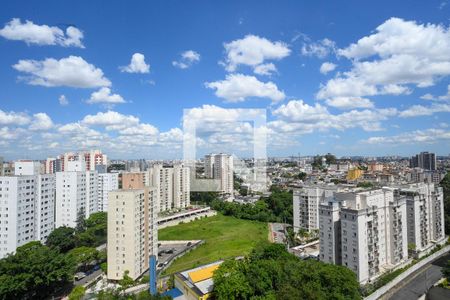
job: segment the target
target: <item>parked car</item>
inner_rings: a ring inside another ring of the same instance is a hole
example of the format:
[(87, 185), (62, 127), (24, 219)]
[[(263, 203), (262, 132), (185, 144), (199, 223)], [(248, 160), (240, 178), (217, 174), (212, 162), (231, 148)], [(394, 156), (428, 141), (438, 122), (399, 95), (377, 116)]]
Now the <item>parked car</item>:
[(75, 281), (78, 281), (86, 277), (86, 273), (82, 272), (77, 272), (74, 276)]

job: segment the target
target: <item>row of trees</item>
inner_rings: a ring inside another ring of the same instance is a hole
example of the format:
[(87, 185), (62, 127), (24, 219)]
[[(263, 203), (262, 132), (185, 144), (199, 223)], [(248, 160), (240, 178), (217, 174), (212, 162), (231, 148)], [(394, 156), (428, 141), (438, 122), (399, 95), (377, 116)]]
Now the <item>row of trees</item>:
[(241, 204), (233, 202), (225, 202), (217, 199), (213, 200), (210, 204), (212, 208), (226, 215), (242, 219), (255, 220), (263, 222), (274, 222), (293, 223), (292, 192), (283, 190), (274, 186), (271, 189), (272, 194), (268, 197), (264, 197), (254, 204)]
[(224, 262), (214, 274), (214, 288), (213, 293), (216, 300), (250, 299), (281, 299), (285, 300), (294, 299), (361, 299), (358, 282), (354, 273), (346, 267), (328, 264), (313, 260), (302, 260), (287, 252), (283, 245), (263, 243), (257, 246), (247, 258), (240, 260), (232, 259)]
[(65, 292), (71, 288), (74, 274), (79, 270), (86, 270), (91, 264), (106, 260), (106, 253), (97, 251), (94, 247), (106, 242), (106, 232), (107, 220), (106, 213), (101, 212), (91, 215), (89, 219), (80, 221), (76, 229), (65, 227), (56, 228), (48, 237), (46, 245), (42, 245), (39, 241), (34, 241), (16, 249), (15, 254), (9, 255), (0, 261), (0, 299), (43, 299), (58, 292)]
[(440, 184), (443, 188), (444, 194), (444, 207), (445, 227), (445, 231), (446, 233), (450, 232), (450, 172), (448, 172)]

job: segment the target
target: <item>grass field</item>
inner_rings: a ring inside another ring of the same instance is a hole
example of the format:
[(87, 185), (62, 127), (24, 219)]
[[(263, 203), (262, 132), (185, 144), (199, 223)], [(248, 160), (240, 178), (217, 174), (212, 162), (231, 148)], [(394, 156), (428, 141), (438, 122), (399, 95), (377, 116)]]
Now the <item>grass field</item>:
[(244, 220), (221, 215), (217, 215), (188, 223), (166, 228), (159, 230), (159, 240), (203, 240), (206, 242), (197, 248), (174, 261), (171, 265), (164, 273), (170, 274), (187, 269), (218, 260), (247, 254), (258, 242), (267, 240), (268, 236), (268, 228), (266, 223)]

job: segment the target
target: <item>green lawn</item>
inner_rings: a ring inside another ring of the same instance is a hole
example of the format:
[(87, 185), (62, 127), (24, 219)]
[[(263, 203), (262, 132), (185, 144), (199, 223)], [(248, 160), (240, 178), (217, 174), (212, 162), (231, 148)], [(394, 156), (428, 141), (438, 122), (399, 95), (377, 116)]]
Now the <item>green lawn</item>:
[(174, 261), (168, 269), (164, 273), (169, 274), (194, 267), (221, 259), (248, 254), (253, 247), (260, 241), (267, 241), (268, 237), (268, 227), (266, 223), (244, 220), (221, 215), (217, 215), (188, 223), (166, 228), (159, 230), (159, 240), (205, 240), (204, 244)]

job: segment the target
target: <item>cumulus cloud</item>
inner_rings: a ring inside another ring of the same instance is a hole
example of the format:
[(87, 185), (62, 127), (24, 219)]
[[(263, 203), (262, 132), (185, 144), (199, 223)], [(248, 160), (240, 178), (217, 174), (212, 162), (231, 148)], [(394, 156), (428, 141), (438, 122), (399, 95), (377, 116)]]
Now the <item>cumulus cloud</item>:
[(410, 132), (406, 132), (398, 135), (390, 136), (379, 136), (371, 137), (361, 142), (374, 145), (381, 145), (392, 144), (396, 145), (401, 144), (413, 144), (411, 145), (420, 144), (430, 144), (438, 142), (444, 140), (450, 140), (450, 131), (442, 129), (438, 129), (430, 128), (431, 129), (418, 130)]
[(45, 113), (37, 113), (33, 115), (33, 119), (29, 128), (30, 130), (37, 131), (47, 130), (51, 129), (54, 125), (50, 117)]
[(215, 95), (226, 100), (228, 102), (241, 102), (251, 97), (264, 98), (270, 99), (274, 102), (280, 101), (285, 98), (284, 92), (279, 90), (275, 83), (271, 82), (261, 82), (256, 77), (240, 74), (228, 74), (225, 80), (205, 83), (206, 88), (215, 89)]
[(362, 97), (380, 95), (398, 95), (411, 93), (411, 87), (417, 87), (422, 88), (434, 85), (437, 79), (450, 74), (450, 30), (442, 25), (428, 24), (419, 24), (413, 21), (407, 21), (397, 18), (391, 18), (376, 28), (376, 32), (363, 38), (347, 47), (337, 51), (338, 55), (352, 60), (352, 66), (349, 71), (338, 74), (321, 87), (317, 95), (317, 99), (331, 99), (337, 97)]
[(19, 125), (17, 126), (29, 124), (28, 123), (30, 122), (30, 118), (27, 114), (23, 113), (9, 112), (2, 111), (0, 108), (0, 124), (3, 125)]
[(69, 101), (65, 95), (60, 95), (58, 99), (59, 103), (61, 106), (65, 106), (69, 105)]
[(280, 60), (290, 55), (291, 50), (289, 49), (288, 45), (281, 41), (273, 42), (265, 38), (254, 35), (246, 35), (244, 38), (232, 41), (224, 44), (226, 55), (225, 61), (223, 63), (227, 71), (232, 72), (236, 71), (237, 67), (240, 65), (246, 65), (254, 68), (262, 64), (267, 60)]
[(130, 64), (127, 66), (123, 66), (118, 68), (122, 71), (120, 72), (135, 73), (149, 73), (150, 71), (150, 65), (145, 63), (145, 57), (143, 54), (139, 53), (134, 53), (132, 56)]
[(436, 113), (446, 112), (450, 112), (450, 104), (441, 104), (437, 103), (429, 106), (418, 105), (414, 105), (400, 112), (399, 115), (401, 117), (406, 118), (422, 116), (428, 116), (432, 115)]
[(199, 62), (201, 57), (199, 53), (195, 51), (191, 50), (187, 50), (181, 54), (181, 58), (177, 61), (172, 61), (172, 65), (175, 67), (182, 69), (186, 69), (190, 67), (195, 63)]
[(0, 31), (0, 36), (10, 40), (23, 41), (28, 44), (47, 45), (58, 45), (67, 47), (71, 46), (83, 48), (82, 40), (84, 36), (82, 31), (73, 26), (68, 26), (65, 32), (57, 26), (39, 25), (35, 24), (31, 21), (26, 20), (23, 24), (19, 18), (14, 18), (4, 26)]
[(139, 124), (139, 118), (131, 115), (125, 115), (114, 111), (110, 111), (104, 112), (99, 112), (94, 115), (87, 115), (82, 119), (81, 123), (85, 125), (93, 126), (98, 125), (106, 126), (106, 130), (124, 129)]
[(13, 68), (20, 72), (28, 74), (28, 76), (18, 77), (31, 85), (37, 85), (49, 87), (65, 86), (79, 88), (90, 88), (106, 86), (110, 86), (111, 82), (105, 77), (102, 70), (87, 62), (83, 58), (76, 56), (69, 56), (69, 57), (58, 60), (50, 58), (40, 61), (34, 60), (20, 60), (17, 64), (13, 65)]
[(337, 66), (336, 64), (328, 62), (324, 62), (320, 67), (320, 73), (325, 74), (326, 74), (334, 70)]
[(329, 112), (327, 108), (317, 103), (313, 107), (302, 100), (292, 100), (285, 104), (281, 105), (280, 107), (273, 111), (273, 115), (279, 118), (274, 121), (270, 122), (270, 126), (273, 130), (283, 132), (296, 132), (300, 134), (311, 133), (316, 130), (322, 131), (331, 129), (342, 130), (353, 128), (361, 128), (366, 131), (378, 131), (383, 130), (381, 122), (387, 120), (392, 117), (397, 115), (397, 110), (393, 108), (378, 109), (353, 110), (339, 114), (333, 114)]
[(327, 99), (326, 102), (327, 105), (341, 109), (365, 108), (374, 108), (374, 103), (368, 99), (360, 97), (334, 97), (336, 98)]
[(123, 99), (123, 97), (118, 94), (113, 94), (111, 93), (111, 89), (107, 87), (102, 87), (101, 89), (92, 93), (90, 97), (86, 102), (90, 104), (95, 104), (99, 103), (112, 105), (116, 104), (125, 103), (127, 102)]
[(306, 38), (304, 43), (301, 49), (301, 54), (305, 56), (315, 56), (322, 59), (335, 52), (336, 50), (336, 46), (335, 42), (327, 38), (315, 42), (311, 42), (309, 38), (305, 36), (303, 37)]
[(265, 63), (267, 64), (263, 64), (257, 65), (254, 69), (254, 73), (260, 75), (270, 75), (278, 71), (273, 63)]

